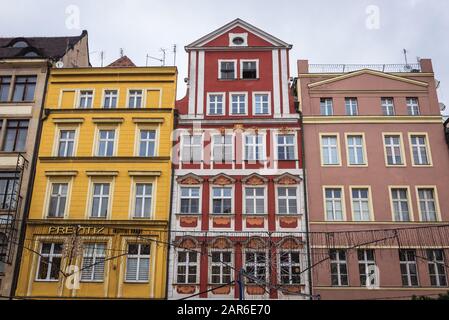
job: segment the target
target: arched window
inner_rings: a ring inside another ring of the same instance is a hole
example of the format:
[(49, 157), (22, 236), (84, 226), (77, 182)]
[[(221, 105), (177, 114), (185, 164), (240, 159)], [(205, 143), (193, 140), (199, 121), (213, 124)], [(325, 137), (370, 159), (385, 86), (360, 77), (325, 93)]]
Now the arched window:
[(31, 51), (27, 52), (24, 56), (25, 57), (39, 57), (39, 55), (37, 53), (33, 51)]
[(14, 48), (25, 48), (29, 46), (27, 42), (20, 40), (22, 41), (18, 41), (16, 42), (11, 46)]

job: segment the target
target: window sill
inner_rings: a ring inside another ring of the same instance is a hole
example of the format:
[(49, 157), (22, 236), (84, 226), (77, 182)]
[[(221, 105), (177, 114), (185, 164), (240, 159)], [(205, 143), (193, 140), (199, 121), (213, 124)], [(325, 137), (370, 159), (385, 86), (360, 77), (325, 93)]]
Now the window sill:
[(2, 101), (0, 102), (0, 106), (3, 105), (14, 104), (18, 105), (23, 104), (33, 104), (37, 102), (34, 100), (30, 101)]
[(35, 282), (42, 283), (58, 283), (59, 281), (59, 279), (50, 280), (36, 279), (35, 278)]
[(289, 213), (291, 214), (283, 213), (277, 213), (276, 216), (281, 217), (299, 217), (303, 215), (302, 213)]
[(98, 281), (92, 280), (80, 280), (80, 283), (87, 284), (100, 284), (104, 283), (104, 280), (96, 280)]
[(176, 216), (202, 216), (202, 213), (175, 213)]
[(124, 284), (137, 285), (148, 284), (150, 283), (148, 279), (148, 281), (126, 281), (125, 279)]
[(254, 213), (243, 213), (242, 216), (247, 217), (266, 217), (270, 214), (266, 213), (260, 213), (262, 214), (256, 213), (258, 214)]

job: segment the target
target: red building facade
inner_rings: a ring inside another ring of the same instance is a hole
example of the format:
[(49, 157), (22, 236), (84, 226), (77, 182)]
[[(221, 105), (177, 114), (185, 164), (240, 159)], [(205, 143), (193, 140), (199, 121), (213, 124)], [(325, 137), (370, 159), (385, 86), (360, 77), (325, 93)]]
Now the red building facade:
[(448, 290), (447, 270), (449, 251), (449, 199), (447, 195), (447, 184), (449, 177), (449, 156), (437, 94), (435, 77), (430, 59), (422, 59), (418, 65), (345, 66), (341, 65), (310, 65), (304, 59), (298, 62), (298, 92), (303, 120), (304, 147), (307, 188), (308, 215), (310, 221), (313, 281), (313, 293), (324, 299), (411, 299), (413, 295), (434, 297)]
[(189, 61), (188, 91), (186, 97), (177, 103), (178, 119), (174, 137), (174, 183), (172, 199), (171, 235), (172, 251), (170, 255), (168, 297), (172, 299), (191, 297), (198, 298), (237, 299), (241, 294), (239, 281), (244, 283), (243, 293), (246, 299), (302, 298), (307, 291), (306, 254), (302, 173), (300, 121), (290, 88), (289, 61), (290, 45), (241, 20), (237, 19), (187, 46)]

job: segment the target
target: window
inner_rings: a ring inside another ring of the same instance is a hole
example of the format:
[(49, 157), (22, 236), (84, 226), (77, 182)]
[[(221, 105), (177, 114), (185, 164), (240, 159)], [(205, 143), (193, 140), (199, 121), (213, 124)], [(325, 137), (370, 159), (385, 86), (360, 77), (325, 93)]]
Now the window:
[(416, 116), (420, 115), (420, 110), (419, 105), (418, 98), (408, 98), (406, 99), (408, 115), (412, 116)]
[(134, 187), (136, 187), (134, 217), (137, 218), (148, 218), (151, 216), (152, 208), (152, 198), (153, 184), (143, 184), (139, 183)]
[(231, 282), (232, 276), (232, 272), (231, 268), (232, 262), (232, 251), (211, 251), (211, 284), (227, 284)]
[(395, 188), (391, 190), (392, 196), (393, 208), (395, 221), (404, 222), (410, 221), (409, 203), (408, 198), (408, 191), (407, 189), (399, 188)]
[(295, 160), (295, 135), (278, 135), (277, 138), (278, 160)]
[(198, 187), (181, 187), (181, 195), (180, 199), (181, 203), (180, 213), (185, 214), (198, 214), (200, 213), (199, 209), (200, 199), (200, 188)]
[(323, 166), (324, 165), (339, 165), (340, 163), (339, 151), (338, 142), (338, 136), (321, 136), (322, 159)]
[(402, 281), (403, 286), (411, 287), (414, 286), (418, 286), (418, 277), (416, 259), (416, 250), (399, 250), (400, 264), (401, 273)]
[(79, 108), (92, 108), (93, 100), (93, 91), (89, 90), (82, 90), (84, 91), (80, 91), (79, 102)]
[(59, 279), (59, 275), (61, 267), (62, 254), (63, 248), (63, 244), (59, 243), (41, 243), (41, 251), (39, 257), (38, 269), (37, 274), (37, 280), (50, 281), (55, 281)]
[(432, 188), (418, 188), (418, 198), (421, 217), (421, 221), (428, 222), (433, 222), (437, 221), (437, 210), (435, 196), (435, 190)]
[(9, 99), (9, 95), (11, 84), (11, 76), (0, 76), (0, 102), (7, 102)]
[(109, 157), (114, 155), (115, 134), (115, 130), (99, 130), (99, 141), (98, 145), (97, 156), (102, 157)]
[(347, 138), (348, 157), (348, 161), (349, 165), (364, 165), (366, 164), (364, 145), (364, 139), (362, 135), (348, 135)]
[(325, 188), (325, 200), (326, 216), (328, 221), (343, 221), (343, 208), (342, 189), (338, 188)]
[(256, 283), (260, 282), (264, 283), (266, 281), (267, 273), (267, 255), (265, 251), (245, 251), (245, 269), (246, 273), (250, 277), (246, 277), (247, 283)]
[(102, 243), (90, 243), (85, 245), (83, 254), (83, 258), (81, 272), (81, 281), (92, 282), (103, 282), (104, 278), (106, 250), (106, 244)]
[(29, 102), (34, 100), (37, 77), (35, 76), (17, 76), (15, 79), (13, 98), (14, 103), (15, 102), (23, 102), (27, 101)]
[(365, 188), (352, 188), (352, 200), (353, 216), (355, 221), (371, 221), (371, 214), (369, 194), (369, 189)]
[(224, 95), (222, 94), (209, 94), (209, 104), (208, 102), (209, 108), (209, 115), (223, 115), (224, 113)]
[(17, 205), (18, 193), (18, 187), (19, 185), (18, 180), (17, 173), (13, 172), (4, 172), (0, 174), (0, 210), (15, 209)]
[(138, 244), (129, 244), (128, 247), (127, 263), (126, 268), (126, 281), (131, 282), (148, 282), (149, 278), (150, 258), (150, 245)]
[(203, 148), (202, 143), (202, 135), (184, 135), (182, 138), (182, 161), (187, 162), (201, 162), (202, 158), (202, 152)]
[(61, 130), (60, 132), (59, 139), (58, 156), (61, 157), (72, 157), (74, 153), (75, 134), (75, 130)]
[(116, 90), (105, 90), (104, 95), (103, 108), (108, 109), (112, 109), (117, 108), (118, 95), (118, 91)]
[(330, 254), (331, 277), (331, 282), (332, 286), (348, 286), (348, 276), (346, 256), (346, 250), (330, 250), (329, 256)]
[(234, 61), (221, 61), (219, 62), (220, 66), (220, 76), (219, 78), (223, 80), (231, 80), (236, 79), (236, 62)]
[(404, 161), (402, 155), (401, 135), (385, 135), (384, 137), (384, 141), (386, 150), (387, 164), (390, 165), (404, 165)]
[(265, 189), (260, 187), (256, 188), (251, 187), (251, 188), (247, 187), (246, 189), (245, 187), (245, 213), (248, 214), (265, 214)]
[(233, 160), (233, 136), (231, 135), (216, 135), (212, 137), (213, 141), (213, 152), (212, 157), (213, 161), (218, 162), (231, 163)]
[(248, 161), (253, 161), (262, 160), (265, 158), (264, 155), (264, 136), (262, 135), (247, 135), (245, 138), (245, 159)]
[(394, 102), (393, 98), (382, 98), (381, 101), (382, 111), (384, 116), (394, 116), (395, 114)]
[(365, 250), (359, 249), (358, 252), (358, 261), (359, 267), (360, 281), (360, 285), (363, 286), (371, 285), (374, 284), (370, 282), (368, 283), (366, 282), (370, 280), (370, 276), (372, 276), (373, 272), (373, 267), (376, 266), (374, 254), (374, 250), (368, 249), (370, 250)]
[(197, 284), (198, 264), (198, 252), (194, 251), (178, 251), (177, 258), (177, 284)]
[(108, 214), (110, 185), (109, 183), (93, 183), (93, 196), (91, 216), (93, 218), (106, 218)]
[(129, 92), (128, 103), (128, 107), (131, 108), (141, 108), (142, 106), (143, 95), (143, 91), (141, 90), (130, 90)]
[(426, 250), (427, 256), (428, 266), (431, 284), (431, 286), (438, 287), (447, 287), (447, 279), (445, 270), (446, 266), (445, 262), (444, 251), (442, 250)]
[(11, 47), (16, 48), (27, 48), (29, 46), (27, 42), (23, 41), (18, 41), (14, 43)]
[(244, 79), (257, 79), (258, 77), (258, 61), (256, 60), (254, 61), (241, 61), (241, 78)]
[(429, 151), (428, 150), (427, 143), (427, 139), (426, 135), (411, 135), (410, 138), (413, 157), (413, 162), (415, 166), (423, 166), (430, 165)]
[(346, 115), (351, 116), (357, 116), (358, 114), (358, 102), (357, 98), (346, 98), (345, 101)]
[(213, 196), (212, 200), (213, 204), (213, 213), (216, 214), (228, 214), (232, 213), (232, 188), (228, 187), (214, 187), (212, 190)]
[(301, 284), (301, 272), (300, 255), (300, 251), (281, 251), (279, 255), (280, 257), (280, 280), (281, 284), (286, 285), (297, 285)]
[(25, 151), (27, 136), (29, 121), (27, 120), (9, 120), (7, 123), (7, 127), (3, 150), (3, 151), (8, 152), (21, 152)]
[(59, 218), (64, 217), (66, 206), (67, 201), (68, 183), (53, 183), (51, 187), (50, 201), (49, 206), (48, 213), (48, 217), (53, 218)]
[(320, 111), (322, 116), (332, 116), (333, 114), (333, 102), (332, 98), (324, 98), (320, 99)]
[(278, 187), (278, 214), (298, 214), (297, 199), (297, 188), (295, 187)]
[(248, 112), (246, 112), (247, 100), (246, 102), (247, 95), (245, 94), (231, 94), (231, 114), (234, 115), (244, 115)]
[(254, 111), (253, 111), (255, 115), (266, 115), (270, 114), (270, 95), (268, 94), (254, 94)]
[(3, 274), (5, 269), (5, 264), (7, 257), (7, 248), (8, 244), (7, 237), (4, 233), (0, 233), (0, 274)]
[(156, 131), (154, 130), (140, 130), (139, 156), (142, 157), (154, 157), (156, 154)]

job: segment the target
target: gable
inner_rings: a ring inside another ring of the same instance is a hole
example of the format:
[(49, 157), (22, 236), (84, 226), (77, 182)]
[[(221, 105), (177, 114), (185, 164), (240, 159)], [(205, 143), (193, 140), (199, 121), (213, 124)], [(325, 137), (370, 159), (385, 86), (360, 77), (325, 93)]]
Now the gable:
[[(186, 49), (201, 48), (223, 47), (242, 48), (255, 46), (256, 47), (276, 47), (291, 48), (292, 46), (273, 36), (240, 19), (237, 19), (208, 34), (187, 46)], [(230, 45), (230, 34), (241, 34), (245, 40), (245, 44), (240, 46)]]
[(352, 91), (420, 91), (424, 90), (428, 87), (427, 83), (407, 78), (385, 73), (369, 70), (363, 70), (328, 79), (309, 84), (311, 91), (315, 90), (319, 91), (323, 90)]

